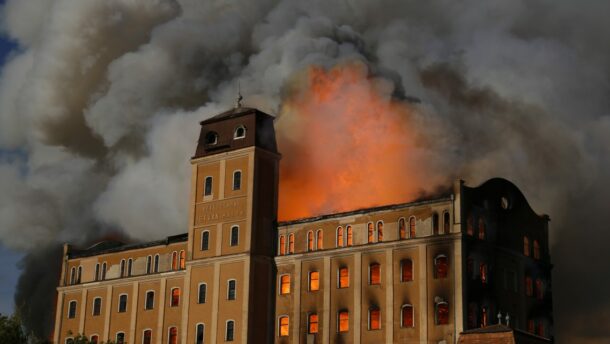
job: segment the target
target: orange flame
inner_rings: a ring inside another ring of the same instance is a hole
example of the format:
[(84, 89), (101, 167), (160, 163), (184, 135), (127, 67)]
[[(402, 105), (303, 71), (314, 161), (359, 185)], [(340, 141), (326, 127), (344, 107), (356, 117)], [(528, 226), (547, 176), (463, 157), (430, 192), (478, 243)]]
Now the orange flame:
[(311, 67), (304, 73), (296, 78), (288, 97), (284, 102), (277, 123), (278, 143), (282, 158), (280, 170), (279, 203), (279, 220), (289, 220), (329, 213), (410, 201), (414, 199), (435, 180), (427, 172), (425, 151), (417, 147), (413, 111), (409, 104), (392, 99), (393, 84), (384, 79), (370, 77), (366, 66), (358, 61), (337, 66), (329, 70), (319, 67)]

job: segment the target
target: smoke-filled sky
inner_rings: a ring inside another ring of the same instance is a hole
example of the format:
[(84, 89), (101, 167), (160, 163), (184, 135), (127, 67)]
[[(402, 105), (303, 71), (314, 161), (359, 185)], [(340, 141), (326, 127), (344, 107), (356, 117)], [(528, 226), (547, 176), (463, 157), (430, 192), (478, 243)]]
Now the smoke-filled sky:
[[(558, 343), (600, 343), (610, 341), (610, 305), (609, 249), (610, 137), (610, 3), (596, 0), (466, 1), (345, 0), (341, 1), (201, 0), (8, 0), (2, 9), (1, 26), (4, 34), (18, 46), (2, 68), (0, 79), (0, 244), (26, 255), (16, 300), (26, 321), (39, 333), (46, 331), (44, 310), (35, 307), (52, 297), (56, 277), (39, 264), (57, 258), (56, 245), (65, 241), (82, 244), (113, 232), (120, 232), (136, 240), (186, 232), (190, 157), (194, 151), (199, 121), (232, 106), (239, 83), (247, 105), (279, 116), (277, 129), (285, 181), (303, 163), (321, 176), (349, 184), (370, 153), (359, 149), (378, 137), (404, 133), (404, 140), (382, 141), (376, 168), (388, 172), (394, 154), (405, 175), (387, 172), (405, 192), (404, 198), (431, 191), (460, 177), (473, 186), (498, 175), (518, 184), (536, 211), (551, 215), (551, 252), (554, 263), (555, 326)], [(317, 150), (311, 138), (340, 144), (329, 152)], [(311, 211), (333, 211), (335, 203), (317, 199)], [(334, 162), (348, 171), (334, 176), (319, 163)], [(44, 274), (47, 285), (31, 289), (31, 281)], [(353, 146), (355, 158), (344, 164), (345, 150)], [(306, 112), (315, 110), (316, 125), (310, 125)], [(387, 113), (403, 116), (388, 120)], [(328, 87), (334, 92), (318, 94)], [(303, 132), (304, 128), (322, 131)]]

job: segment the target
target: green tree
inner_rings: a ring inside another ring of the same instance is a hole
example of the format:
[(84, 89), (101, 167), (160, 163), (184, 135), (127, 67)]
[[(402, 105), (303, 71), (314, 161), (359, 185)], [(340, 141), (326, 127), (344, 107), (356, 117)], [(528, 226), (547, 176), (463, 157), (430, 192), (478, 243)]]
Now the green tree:
[(23, 331), (20, 319), (16, 316), (7, 317), (0, 314), (0, 343), (23, 344), (27, 344), (27, 338)]

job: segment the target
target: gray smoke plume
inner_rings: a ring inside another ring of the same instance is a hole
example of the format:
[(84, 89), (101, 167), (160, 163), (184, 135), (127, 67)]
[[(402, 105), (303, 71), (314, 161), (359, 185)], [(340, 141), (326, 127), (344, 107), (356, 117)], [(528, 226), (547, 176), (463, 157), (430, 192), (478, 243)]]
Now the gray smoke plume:
[(608, 238), (610, 178), (610, 45), (610, 3), (599, 1), (538, 0), (530, 1), (461, 1), (347, 0), (343, 1), (147, 0), (8, 0), (2, 10), (2, 30), (20, 46), (3, 68), (0, 80), (0, 241), (7, 246), (30, 253), (24, 264), (17, 302), (29, 327), (44, 336), (49, 326), (34, 326), (51, 318), (48, 307), (29, 312), (51, 296), (57, 279), (46, 276), (43, 288), (30, 289), (25, 287), (46, 272), (37, 268), (41, 253), (48, 259), (61, 259), (51, 247), (65, 241), (82, 244), (116, 229), (142, 240), (186, 232), (190, 157), (196, 145), (198, 121), (232, 106), (239, 82), (247, 105), (278, 115), (295, 75), (313, 65), (329, 68), (356, 60), (366, 65), (371, 75), (391, 83), (395, 100), (418, 97), (421, 104), (404, 103), (414, 111), (413, 135), (435, 161), (433, 175), (464, 178), (471, 186), (495, 176), (507, 177), (521, 187), (535, 210), (550, 214), (554, 271), (555, 327), (558, 343), (603, 342), (610, 340), (610, 329), (599, 325), (610, 319), (610, 279), (606, 275), (610, 254), (605, 242)]

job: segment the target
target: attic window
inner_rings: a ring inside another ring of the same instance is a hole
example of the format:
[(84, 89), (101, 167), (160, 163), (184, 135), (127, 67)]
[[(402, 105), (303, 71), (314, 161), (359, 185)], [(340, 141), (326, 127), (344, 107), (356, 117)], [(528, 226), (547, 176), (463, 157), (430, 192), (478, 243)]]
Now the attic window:
[(213, 145), (217, 144), (218, 140), (218, 134), (215, 132), (211, 131), (207, 133), (205, 137), (205, 144), (208, 145)]
[(235, 127), (234, 135), (234, 139), (240, 139), (245, 138), (246, 134), (246, 128), (242, 125), (241, 125), (236, 128)]

